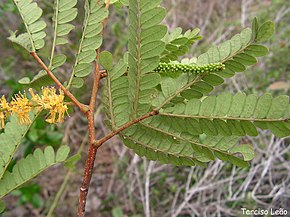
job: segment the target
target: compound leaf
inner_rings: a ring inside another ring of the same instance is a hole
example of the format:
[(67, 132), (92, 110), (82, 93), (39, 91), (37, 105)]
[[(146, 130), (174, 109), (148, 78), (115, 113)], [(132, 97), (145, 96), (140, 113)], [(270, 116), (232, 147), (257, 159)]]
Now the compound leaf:
[(25, 136), (31, 125), (37, 116), (38, 115), (34, 113), (30, 113), (31, 124), (27, 125), (20, 125), (19, 122), (18, 118), (15, 116), (11, 116), (10, 120), (6, 125), (3, 133), (0, 134), (0, 179), (1, 179), (13, 157), (19, 146), (24, 136)]
[[(160, 60), (160, 54), (165, 50), (165, 43), (161, 40), (164, 36), (166, 34), (165, 27), (161, 27), (160, 22), (165, 18), (165, 9), (159, 6), (160, 1), (135, 0), (129, 0), (129, 20), (130, 24), (129, 29), (129, 55), (128, 62), (129, 70), (128, 68), (129, 90), (129, 101), (133, 102), (133, 105), (128, 109), (131, 114), (131, 119), (134, 119), (150, 110), (150, 100), (154, 91), (154, 86), (147, 89), (141, 88), (142, 79), (148, 79), (152, 74), (145, 75), (149, 72), (153, 71), (158, 65)], [(155, 30), (160, 27), (160, 32)], [(144, 98), (148, 99), (148, 102), (145, 102)], [(157, 76), (153, 74), (152, 76)]]
[(42, 13), (42, 9), (38, 6), (36, 2), (23, 0), (13, 0), (13, 1), (17, 8), (24, 23), (26, 29), (26, 33), (21, 34), (17, 36), (16, 35), (15, 33), (11, 33), (11, 36), (7, 38), (12, 42), (16, 43), (24, 48), (29, 52), (34, 52), (39, 49), (43, 47), (45, 43), (44, 39), (46, 35), (44, 31), (46, 24), (44, 21), (40, 20)]
[(69, 153), (69, 146), (61, 146), (58, 150), (56, 154), (51, 146), (45, 148), (44, 152), (39, 149), (36, 149), (33, 154), (31, 154), (17, 162), (14, 166), (12, 172), (5, 171), (4, 175), (0, 181), (0, 199), (6, 195), (13, 190), (17, 188), (33, 178), (39, 174), (44, 170), (58, 163), (65, 161)]
[[(76, 59), (71, 78), (68, 84), (68, 87), (72, 86), (74, 80), (78, 77), (78, 80), (83, 80), (82, 78), (86, 77), (92, 72), (92, 67), (91, 63), (95, 60), (96, 56), (96, 50), (99, 49), (102, 43), (102, 37), (101, 32), (102, 34), (103, 26), (102, 21), (107, 18), (109, 13), (107, 7), (106, 9), (104, 0), (98, 1), (91, 1), (85, 0), (85, 12), (86, 12), (84, 21), (83, 26), (83, 31), (79, 46), (79, 47)], [(78, 82), (77, 86), (73, 85), (76, 88), (80, 87), (82, 83)]]

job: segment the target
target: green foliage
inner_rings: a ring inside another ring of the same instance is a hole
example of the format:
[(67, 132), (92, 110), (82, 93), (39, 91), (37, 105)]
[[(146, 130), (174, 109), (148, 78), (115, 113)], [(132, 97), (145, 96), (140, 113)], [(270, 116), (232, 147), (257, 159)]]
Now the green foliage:
[(49, 86), (53, 84), (53, 80), (48, 76), (45, 70), (40, 70), (38, 74), (34, 76), (32, 80), (30, 78), (26, 77), (24, 77), (18, 81), (19, 83), (32, 88), (36, 90), (40, 90), (43, 86)]
[[(179, 166), (183, 165), (186, 166), (191, 166), (198, 165), (205, 166), (205, 162), (213, 161), (217, 157), (225, 161), (229, 161), (236, 165), (243, 166), (248, 165), (245, 161), (251, 159), (250, 156), (253, 156), (253, 149), (249, 146), (244, 146), (244, 148), (237, 149), (237, 153), (234, 148), (237, 144), (239, 138), (235, 136), (224, 137), (222, 136), (210, 136), (200, 135), (202, 136), (191, 135), (186, 128), (191, 129), (193, 134), (194, 134), (194, 126), (190, 125), (180, 125), (185, 123), (184, 122), (174, 121), (158, 116), (155, 118), (149, 119), (126, 130), (121, 134), (123, 142), (130, 148), (134, 150), (139, 156), (144, 156), (150, 160), (159, 161), (166, 164), (170, 163)], [(235, 155), (242, 152), (244, 153), (244, 160), (239, 158)], [(245, 149), (245, 151), (241, 151), (241, 150)], [(247, 153), (251, 153), (248, 156)]]
[(275, 26), (273, 22), (271, 21), (267, 21), (261, 25), (258, 30), (257, 36), (256, 37), (256, 41), (259, 42), (264, 42), (268, 40), (273, 34), (275, 30)]
[(41, 149), (36, 149), (33, 154), (28, 155), (27, 157), (18, 161), (11, 172), (6, 171), (3, 177), (0, 181), (0, 198), (4, 197), (7, 194), (25, 183), (30, 180), (49, 167), (61, 162), (65, 161), (68, 155), (70, 150), (68, 146), (61, 146), (58, 150), (56, 154), (52, 148), (53, 147), (49, 146), (45, 148), (44, 153)]
[(111, 0), (110, 2), (111, 4), (115, 4), (117, 7), (124, 6), (129, 6), (129, 0)]
[(215, 136), (219, 135), (228, 136), (243, 136), (247, 135), (252, 136), (257, 136), (258, 132), (256, 126), (265, 129), (270, 129), (276, 136), (281, 137), (289, 136), (290, 132), (288, 120), (289, 116), (289, 97), (283, 95), (273, 98), (270, 94), (266, 94), (260, 97), (254, 94), (248, 95), (241, 93), (234, 95), (228, 93), (224, 93), (216, 97), (212, 95), (201, 100), (197, 99), (193, 99), (186, 102), (178, 103), (171, 107), (166, 108), (160, 114), (170, 121), (178, 120), (182, 125), (190, 124), (194, 125), (195, 130), (190, 134), (197, 135), (204, 133), (207, 135)]
[[(178, 57), (185, 55), (189, 50), (189, 49), (193, 44), (195, 42), (202, 39), (203, 38), (197, 34), (201, 31), (197, 28), (195, 29), (186, 31), (183, 35), (182, 32), (182, 28), (179, 27), (174, 29), (171, 33), (167, 33), (163, 39), (163, 40), (166, 44), (165, 49), (162, 53), (161, 58), (161, 62), (168, 62), (178, 60)], [(156, 34), (160, 34), (159, 32), (165, 31), (166, 33), (166, 28), (156, 27)]]
[[(188, 59), (177, 62), (189, 49), (195, 41), (200, 40), (199, 29), (189, 30), (183, 34), (181, 28), (176, 28), (170, 34), (165, 26), (161, 24), (166, 12), (160, 5), (162, 1), (138, 0), (127, 0), (111, 1), (112, 5), (129, 6), (129, 28), (128, 51), (118, 63), (114, 65), (113, 56), (109, 51), (98, 52), (103, 40), (102, 35), (104, 21), (108, 16), (108, 10), (105, 5), (106, 1), (86, 1), (83, 29), (75, 62), (70, 80), (66, 83), (68, 88), (73, 87), (78, 88), (84, 85), (84, 80), (92, 71), (92, 64), (99, 53), (98, 62), (109, 74), (104, 80), (102, 99), (107, 119), (106, 123), (113, 131), (153, 111), (158, 114), (133, 125), (119, 134), (124, 144), (135, 151), (138, 155), (162, 162), (188, 166), (198, 165), (205, 166), (207, 162), (217, 159), (230, 162), (238, 166), (245, 167), (254, 156), (253, 147), (240, 141), (242, 136), (258, 136), (258, 129), (271, 130), (275, 136), (285, 137), (290, 135), (289, 116), (289, 96), (279, 96), (274, 98), (269, 94), (259, 95), (239, 93), (235, 94), (224, 93), (218, 96), (209, 96), (215, 86), (221, 85), (225, 79), (233, 76), (237, 73), (245, 71), (247, 67), (257, 63), (257, 58), (265, 55), (269, 52), (268, 48), (260, 44), (270, 38), (275, 29), (273, 22), (267, 21), (260, 25), (256, 17), (252, 23), (252, 28), (246, 28), (228, 40), (217, 46), (213, 46), (196, 58)], [(13, 117), (0, 138), (1, 151), (0, 160), (0, 198), (34, 177), (47, 168), (66, 159), (69, 151), (68, 147), (62, 146), (55, 155), (52, 147), (47, 147), (43, 152), (39, 149), (16, 164), (11, 172), (7, 172), (7, 167), (19, 145), (29, 126), (19, 126)], [(24, 22), (27, 32), (19, 35), (11, 33), (10, 40), (17, 43), (30, 52), (34, 52), (44, 46), (45, 28), (46, 24), (39, 20), (43, 11), (33, 1), (14, 1)], [(55, 54), (56, 46), (69, 43), (66, 37), (74, 27), (70, 22), (77, 17), (76, 0), (55, 0), (53, 21), (54, 33), (49, 68), (53, 72), (65, 63), (67, 58), (64, 54)], [(51, 80), (43, 70), (32, 79), (24, 78), (19, 82), (37, 88), (50, 84)], [(72, 169), (80, 158), (79, 153), (68, 159), (66, 166)], [(114, 215), (122, 215), (122, 209), (114, 209)], [(36, 140), (32, 130), (30, 136)]]
[[(247, 66), (254, 65), (257, 61), (256, 57), (265, 56), (268, 52), (268, 48), (262, 45), (256, 43), (256, 37), (255, 35), (259, 33), (259, 26), (257, 32), (257, 33), (252, 34), (252, 30), (249, 28), (244, 29), (241, 33), (234, 36), (228, 41), (224, 42), (218, 46), (213, 46), (205, 53), (200, 55), (197, 59), (196, 63), (198, 66), (208, 64), (220, 62), (225, 65), (225, 70), (208, 73), (205, 73), (201, 75), (192, 75), (190, 76), (182, 74), (175, 79), (166, 77), (162, 78), (161, 84), (164, 88), (169, 87), (170, 91), (169, 98), (164, 96), (164, 91), (159, 93), (157, 97), (153, 101), (153, 105), (159, 109), (175, 100), (179, 101), (183, 99), (189, 100), (195, 98), (199, 99), (208, 94), (217, 86), (223, 83), (225, 78), (231, 77), (235, 75), (235, 73), (244, 71)], [(170, 73), (167, 75), (172, 77), (172, 75)]]
[(115, 207), (112, 211), (112, 213), (113, 217), (123, 217), (123, 212), (121, 207)]
[[(63, 45), (68, 43), (66, 37), (70, 32), (70, 31), (74, 29), (74, 25), (68, 23), (76, 18), (77, 14), (77, 10), (74, 6), (77, 4), (77, 0), (55, 0), (54, 3), (54, 18), (53, 16), (54, 32), (53, 41), (51, 51), (50, 62), (48, 68), (52, 71), (61, 66), (66, 62), (67, 57), (63, 54), (59, 54), (55, 55), (55, 49), (57, 45)], [(19, 80), (19, 84), (20, 83), (24, 85), (27, 85), (35, 89), (39, 89), (43, 86), (48, 86), (53, 84), (53, 81), (47, 74), (43, 69), (38, 74), (34, 76), (31, 81), (27, 76)]]
[(25, 148), (24, 152), (30, 154), (33, 149), (41, 144), (49, 146), (53, 146), (55, 148), (59, 147), (62, 142), (62, 140), (64, 136), (62, 132), (61, 131), (61, 127), (57, 127), (54, 125), (48, 125), (46, 124), (44, 119), (40, 118), (39, 118), (34, 121), (34, 122), (30, 128), (25, 138)]
[[(217, 46), (213, 46), (205, 53), (196, 58), (185, 60), (181, 63), (169, 61), (170, 54), (164, 64), (160, 57), (170, 49), (168, 42), (177, 44), (188, 41), (178, 28), (172, 35), (172, 40), (164, 39), (165, 29), (159, 24), (163, 17), (162, 10), (156, 1), (153, 5), (146, 1), (131, 0), (129, 6), (129, 19), (130, 23), (128, 75), (125, 74), (126, 69), (125, 65), (117, 66), (119, 72), (117, 76), (110, 69), (103, 94), (103, 99), (109, 127), (114, 130), (126, 123), (153, 110), (159, 111), (159, 114), (134, 125), (120, 133), (122, 141), (139, 155), (144, 156), (151, 160), (157, 160), (163, 163), (171, 163), (177, 165), (202, 165), (217, 158), (224, 161), (228, 161), (238, 166), (244, 167), (254, 156), (253, 148), (249, 145), (240, 143), (240, 138), (245, 135), (254, 136), (258, 134), (258, 128), (271, 130), (276, 136), (283, 137), (290, 135), (289, 122), (289, 99), (286, 95), (273, 98), (268, 94), (259, 97), (253, 94), (248, 96), (243, 93), (232, 94), (224, 93), (218, 96), (206, 96), (217, 86), (223, 83), (225, 79), (245, 70), (247, 66), (254, 65), (257, 61), (256, 57), (264, 56), (268, 53), (268, 49), (257, 42), (266, 40), (274, 32), (272, 23), (261, 24), (261, 28), (254, 18), (253, 25), (253, 31), (247, 28), (227, 41)], [(184, 53), (177, 51), (171, 60), (175, 60)], [(167, 45), (164, 47), (163, 41), (167, 41)], [(261, 38), (261, 34), (266, 36)]]
[[(215, 86), (221, 85), (227, 79), (257, 63), (259, 57), (268, 54), (269, 50), (260, 43), (267, 41), (275, 31), (274, 23), (270, 21), (260, 24), (256, 18), (252, 21), (252, 28), (246, 28), (229, 40), (212, 47), (198, 57), (180, 60), (189, 50), (193, 43), (202, 38), (198, 28), (184, 32), (179, 27), (168, 33), (167, 27), (161, 24), (165, 16), (165, 9), (160, 7), (162, 0), (114, 0), (109, 2), (119, 7), (129, 6), (129, 23), (128, 52), (116, 63), (112, 54), (107, 51), (100, 52), (100, 47), (103, 41), (102, 32), (109, 12), (105, 5), (109, 1), (105, 0), (96, 1), (85, 0), (85, 16), (77, 53), (70, 80), (63, 83), (68, 88), (79, 88), (83, 86), (85, 78), (92, 72), (95, 61), (107, 72), (108, 76), (102, 80), (103, 88), (102, 99), (106, 116), (106, 124), (113, 132), (107, 138), (118, 133), (123, 142), (136, 153), (149, 159), (181, 166), (203, 165), (216, 159), (229, 162), (237, 166), (246, 167), (255, 154), (251, 144), (244, 144), (243, 136), (257, 136), (260, 130), (270, 130), (276, 137), (285, 137), (290, 135), (289, 117), (290, 108), (288, 95), (273, 97), (269, 94), (262, 95), (239, 93), (235, 94), (223, 93), (217, 96), (210, 95)], [(69, 152), (68, 146), (61, 146), (56, 153), (51, 145), (43, 150), (37, 149), (31, 154), (36, 142), (59, 146), (62, 133), (48, 132), (33, 126), (27, 135), (26, 146), (23, 160), (12, 159), (20, 143), (30, 126), (19, 126), (16, 118), (12, 117), (5, 130), (0, 136), (0, 199), (12, 191), (30, 180), (47, 168), (61, 162), (66, 162), (65, 166), (75, 170), (76, 164), (81, 158), (80, 152), (67, 159)], [(67, 62), (67, 56), (56, 52), (56, 46), (68, 44), (67, 36), (74, 27), (71, 23), (77, 16), (76, 0), (54, 0), (53, 39), (48, 68), (54, 73)], [(42, 11), (33, 0), (14, 0), (24, 22), (27, 32), (22, 34), (11, 33), (10, 40), (20, 45), (30, 52), (35, 52), (44, 46), (45, 29), (46, 25), (41, 19)], [(30, 202), (37, 207), (42, 207), (38, 186), (28, 185), (13, 193), (19, 196), (22, 202)], [(53, 83), (43, 70), (31, 79), (25, 77), (19, 82), (38, 89)], [(119, 206), (112, 210), (112, 216), (124, 216), (123, 211)], [(5, 208), (0, 200), (0, 213)], [(35, 118), (37, 114), (32, 114), (31, 120)], [(112, 197), (103, 203), (111, 202)]]
[[(76, 4), (77, 4), (77, 0), (55, 0), (54, 5), (54, 19), (53, 17), (54, 25), (54, 35), (53, 50), (56, 45), (60, 45), (68, 43), (68, 40), (64, 37), (69, 34), (70, 31), (74, 29), (74, 25), (68, 23), (75, 19), (77, 15), (77, 8), (75, 8)], [(50, 66), (55, 67), (53, 63), (57, 60), (54, 60), (53, 52), (52, 51)]]
[[(10, 120), (5, 127), (5, 131), (4, 132), (0, 134), (0, 148), (1, 146), (0, 153), (0, 179), (4, 174), (15, 153), (20, 145), (21, 141), (26, 134), (28, 130), (30, 127), (30, 125), (19, 125), (19, 121), (17, 117), (13, 116), (10, 119)], [(31, 113), (30, 115), (30, 119), (34, 121), (37, 116), (37, 114)]]
[(15, 43), (16, 43), (26, 49), (26, 50), (30, 52), (34, 52), (39, 49), (43, 47), (45, 43), (44, 38), (47, 35), (44, 31), (46, 24), (44, 21), (40, 20), (42, 13), (42, 9), (38, 7), (37, 3), (33, 2), (34, 1), (20, 0), (13, 0), (20, 14), (25, 26), (27, 32), (16, 36), (16, 34), (11, 32), (11, 36), (8, 39)]
[(156, 28), (165, 29), (160, 23), (165, 17), (165, 9), (159, 6), (161, 1), (159, 0), (154, 2), (147, 0), (143, 1), (135, 0), (131, 0), (129, 3), (129, 20), (130, 24), (129, 29), (129, 40), (128, 44), (129, 52), (128, 66), (129, 66), (128, 74), (129, 84), (129, 101), (134, 103), (129, 108), (130, 115), (131, 120), (136, 118), (136, 117), (149, 111), (150, 107), (150, 99), (155, 88), (151, 86), (152, 85), (141, 87), (143, 80), (149, 81), (153, 80), (153, 76), (158, 77), (154, 73), (146, 75), (146, 73), (153, 71), (158, 65), (160, 61), (160, 54), (165, 50), (165, 43), (161, 40), (165, 35), (167, 31), (156, 32)]
[(99, 61), (100, 63), (104, 68), (105, 69), (108, 71), (111, 71), (113, 68), (113, 57), (111, 53), (107, 51), (104, 51), (100, 53)]
[[(274, 30), (274, 26), (273, 22), (269, 21), (261, 25), (260, 29), (256, 19), (253, 19), (253, 25), (252, 30), (249, 28), (244, 29), (241, 33), (234, 36), (228, 41), (224, 42), (218, 46), (213, 46), (205, 53), (199, 56), (197, 60), (198, 65), (220, 62), (225, 63), (225, 70), (217, 74), (225, 78), (234, 76), (236, 72), (241, 72), (245, 70), (247, 66), (253, 65), (257, 62), (256, 57), (265, 56), (268, 52), (268, 48), (260, 44), (257, 44), (257, 42), (265, 41), (272, 35)], [(261, 38), (261, 35), (264, 35), (264, 38)]]
[(129, 121), (129, 113), (124, 113), (124, 111), (128, 111), (129, 107), (128, 97), (127, 94), (129, 90), (129, 86), (127, 77), (123, 76), (127, 70), (127, 55), (125, 55), (124, 59), (122, 59), (116, 64), (112, 70), (108, 70), (108, 76), (105, 81), (102, 96), (102, 101), (105, 106), (105, 111), (108, 118), (107, 124), (111, 129), (115, 129), (119, 127)]
[(80, 82), (76, 82), (80, 85), (74, 85), (74, 80), (81, 80), (92, 72), (92, 67), (91, 63), (95, 60), (96, 56), (96, 50), (101, 47), (102, 41), (102, 35), (103, 25), (102, 21), (108, 17), (108, 9), (105, 8), (104, 0), (98, 1), (90, 1), (86, 0), (85, 5), (85, 10), (86, 14), (85, 19), (83, 25), (83, 31), (79, 46), (76, 60), (71, 78), (68, 84), (68, 87), (72, 86), (77, 88), (81, 86)]

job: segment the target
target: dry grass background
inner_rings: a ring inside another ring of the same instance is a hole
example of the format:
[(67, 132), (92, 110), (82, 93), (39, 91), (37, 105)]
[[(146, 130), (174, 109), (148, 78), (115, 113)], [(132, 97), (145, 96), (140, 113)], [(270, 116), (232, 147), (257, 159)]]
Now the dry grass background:
[[(282, 208), (290, 210), (290, 188), (289, 139), (279, 139), (262, 130), (256, 138), (245, 137), (243, 141), (253, 145), (256, 155), (249, 168), (241, 169), (218, 160), (209, 164), (208, 168), (194, 167), (177, 167), (149, 161), (136, 155), (125, 147), (115, 138), (101, 147), (97, 156), (96, 166), (88, 198), (87, 215), (92, 217), (111, 216), (113, 207), (121, 207), (126, 216), (137, 214), (148, 217), (227, 216), (242, 216), (241, 208), (258, 209), (277, 209)], [(250, 23), (250, 18), (261, 13), (266, 13), (268, 8), (272, 6), (273, 2), (268, 0), (261, 1), (253, 0), (165, 0), (164, 5), (168, 11), (168, 15), (165, 21), (170, 30), (178, 26), (186, 29), (200, 27), (204, 40), (192, 48), (189, 56), (196, 56), (208, 48), (209, 43), (216, 44), (228, 38)], [(45, 201), (45, 206), (40, 209), (35, 209), (30, 205), (18, 206), (15, 197), (11, 196), (6, 198), (9, 211), (3, 216), (8, 217), (36, 216), (41, 217), (47, 212), (67, 172), (64, 168), (58, 166), (50, 169), (33, 181), (42, 186), (41, 194)], [(0, 79), (6, 81), (12, 78), (7, 71), (14, 71), (17, 77), (35, 68), (35, 64), (31, 62), (28, 56), (24, 54), (16, 54), (9, 43), (4, 39), (7, 35), (7, 29), (16, 29), (20, 21), (14, 13), (7, 13), (6, 17), (1, 17), (1, 27), (0, 56), (2, 64), (0, 68)], [(82, 152), (82, 160), (77, 164), (77, 169), (69, 174), (68, 182), (55, 210), (55, 216), (62, 217), (75, 216), (78, 197), (78, 189), (82, 179), (83, 167), (86, 155), (87, 145)], [(106, 33), (106, 43), (105, 48), (118, 55), (125, 51), (126, 29), (124, 25), (128, 22), (125, 13), (113, 9)], [(75, 113), (65, 122), (63, 143), (68, 143), (76, 153), (87, 131), (84, 121), (79, 113)], [(249, 76), (242, 74), (234, 78), (228, 79), (224, 85), (216, 90), (218, 92), (225, 89), (231, 92), (243, 91), (248, 87), (255, 87), (256, 83)], [(276, 23), (289, 21), (290, 6), (284, 2), (268, 19), (274, 19)], [(96, 116), (98, 135), (105, 135), (108, 131), (102, 123), (104, 118), (102, 113)], [(9, 87), (3, 82), (0, 88), (0, 95), (9, 93)], [(268, 72), (263, 59), (261, 64), (257, 65), (254, 70)], [(65, 66), (60, 75), (64, 77), (68, 76), (69, 66)], [(11, 66), (7, 66), (5, 61), (13, 55)], [(119, 26), (112, 23), (121, 21), (125, 23)], [(84, 102), (88, 99), (87, 95), (82, 95)], [(119, 28), (119, 34), (114, 33), (115, 28)], [(50, 5), (51, 1), (47, 1), (44, 6)], [(278, 32), (276, 38), (283, 34)]]

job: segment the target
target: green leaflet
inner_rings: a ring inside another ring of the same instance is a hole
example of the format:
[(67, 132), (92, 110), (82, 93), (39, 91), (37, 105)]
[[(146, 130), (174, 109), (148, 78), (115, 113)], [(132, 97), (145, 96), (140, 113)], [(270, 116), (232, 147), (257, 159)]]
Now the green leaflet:
[[(197, 40), (201, 40), (203, 38), (200, 36), (198, 36), (200, 29), (196, 28), (196, 29), (186, 31), (183, 35), (182, 33), (182, 29), (180, 28), (175, 28), (171, 33), (167, 33), (163, 39), (163, 40), (166, 44), (165, 49), (162, 53), (161, 60), (161, 62), (168, 62), (178, 60), (178, 56), (182, 56), (188, 52), (193, 43), (197, 41)], [(167, 31), (167, 29), (164, 29), (156, 27), (156, 32), (159, 31)]]
[[(155, 91), (153, 87), (149, 87), (146, 89), (141, 90), (141, 87), (143, 80), (147, 80), (150, 76), (158, 77), (154, 74), (150, 74), (146, 75), (146, 73), (153, 71), (158, 65), (160, 60), (160, 54), (165, 50), (165, 43), (161, 40), (166, 33), (164, 26), (160, 25), (160, 22), (165, 18), (165, 9), (159, 6), (162, 1), (136, 0), (129, 0), (129, 33), (130, 31), (128, 44), (129, 50), (129, 55), (128, 64), (129, 68), (128, 72), (129, 86), (129, 102), (132, 102), (132, 106), (130, 106), (129, 111), (131, 115), (130, 119), (134, 119), (139, 116), (146, 113), (150, 110), (150, 101)], [(156, 31), (157, 28), (164, 29), (161, 31)]]
[(217, 157), (226, 161), (231, 161), (232, 163), (239, 162), (239, 166), (246, 166), (247, 162), (235, 156), (238, 153), (242, 153), (245, 160), (250, 160), (253, 156), (253, 149), (249, 146), (244, 146), (230, 150), (235, 147), (239, 138), (235, 136), (228, 137), (216, 136), (193, 136), (187, 133), (187, 128), (191, 125), (185, 125), (184, 123), (167, 119), (161, 116), (157, 116), (146, 120), (143, 122), (133, 126), (121, 133), (122, 139), (125, 144), (136, 152), (140, 156), (145, 156), (150, 160), (157, 160), (163, 163), (170, 163), (176, 165), (180, 165), (193, 166), (197, 164), (204, 166), (204, 163), (214, 160)]
[[(13, 116), (9, 119), (11, 120), (6, 124), (4, 132), (0, 134), (0, 179), (2, 177), (19, 146), (21, 142), (21, 141), (26, 134), (30, 127), (30, 125), (20, 125), (17, 117)], [(37, 116), (38, 115), (34, 113), (31, 113), (29, 118), (33, 121), (30, 123), (34, 123), (33, 122)]]
[(86, 0), (85, 5), (86, 16), (83, 25), (83, 31), (79, 46), (79, 48), (76, 59), (71, 78), (68, 84), (68, 88), (74, 84), (73, 80), (76, 78), (80, 79), (85, 77), (89, 75), (92, 71), (92, 65), (91, 63), (95, 60), (96, 56), (96, 50), (101, 47), (102, 41), (102, 34), (103, 26), (102, 21), (108, 17), (108, 11), (105, 7), (104, 0), (98, 1), (90, 1)]
[(181, 102), (165, 109), (160, 113), (170, 120), (175, 121), (181, 119), (184, 125), (189, 122), (195, 126), (193, 131), (188, 133), (195, 135), (199, 135), (203, 133), (212, 136), (222, 135), (225, 136), (243, 136), (247, 135), (252, 136), (257, 136), (258, 132), (257, 131), (256, 126), (265, 129), (270, 129), (277, 137), (285, 137), (290, 135), (290, 130), (288, 122), (290, 117), (289, 110), (289, 96), (279, 96), (275, 98), (268, 94), (266, 94), (260, 97), (254, 94), (248, 95), (248, 96), (243, 93), (237, 93), (235, 96), (228, 93), (223, 93), (217, 97), (213, 96), (206, 97), (202, 100), (196, 99), (192, 99), (187, 102)]
[(22, 47), (29, 51), (29, 52), (33, 50), (32, 49), (30, 38), (28, 33), (25, 33), (19, 34), (17, 37), (15, 32), (11, 32), (10, 30), (10, 36), (8, 37), (8, 41), (9, 40), (14, 43), (17, 44)]
[(56, 154), (51, 146), (45, 148), (44, 152), (39, 149), (36, 149), (33, 154), (28, 155), (26, 158), (19, 160), (13, 168), (12, 172), (5, 172), (3, 177), (0, 181), (0, 199), (6, 195), (13, 190), (17, 188), (26, 182), (30, 180), (49, 167), (61, 162), (65, 161), (68, 155), (70, 150), (68, 146), (61, 146), (58, 150)]
[(256, 41), (261, 42), (267, 41), (274, 33), (275, 31), (275, 24), (271, 21), (267, 21), (261, 25), (258, 30), (257, 36), (256, 37)]
[(68, 23), (72, 21), (76, 18), (77, 14), (77, 8), (75, 8), (76, 4), (77, 4), (77, 0), (55, 0), (54, 22), (55, 45), (63, 44), (58, 42), (62, 41), (58, 38), (61, 37), (68, 35), (71, 30), (75, 27), (71, 24)]
[(106, 51), (102, 51), (104, 52), (101, 52), (99, 58), (99, 62), (104, 68), (105, 69), (108, 71), (112, 71), (113, 67), (113, 56), (110, 52)]
[(41, 90), (41, 88), (45, 86), (49, 86), (53, 84), (54, 84), (54, 82), (51, 77), (48, 76), (45, 70), (41, 70), (38, 74), (34, 76), (32, 80), (31, 81), (29, 77), (25, 77), (21, 79), (18, 81), (20, 84), (27, 85), (32, 88), (36, 90)]
[(64, 64), (66, 60), (66, 56), (62, 54), (56, 55), (55, 57), (55, 47), (58, 45), (62, 45), (68, 43), (68, 40), (64, 37), (69, 34), (70, 31), (74, 29), (74, 25), (68, 23), (72, 21), (76, 18), (78, 12), (76, 7), (75, 9), (75, 7), (77, 3), (77, 0), (55, 0), (54, 3), (54, 15), (53, 19), (54, 29), (54, 34), (50, 60), (49, 69), (52, 70)]
[(24, 48), (29, 52), (34, 52), (39, 49), (43, 47), (45, 43), (44, 38), (47, 35), (44, 31), (46, 24), (44, 21), (40, 20), (42, 13), (42, 9), (38, 7), (37, 3), (36, 3), (31, 0), (27, 1), (28, 0), (13, 0), (20, 14), (26, 28), (26, 33), (21, 34), (17, 36), (16, 35), (15, 33), (11, 33), (11, 36), (7, 38), (12, 42), (16, 43)]
[(129, 115), (128, 111), (129, 107), (128, 97), (129, 85), (127, 76), (123, 76), (127, 69), (127, 63), (125, 58), (119, 61), (114, 67), (113, 69), (108, 71), (108, 76), (105, 80), (104, 85), (102, 92), (102, 101), (104, 105), (106, 115), (109, 120), (107, 124), (111, 129), (115, 129), (128, 122), (129, 120)]

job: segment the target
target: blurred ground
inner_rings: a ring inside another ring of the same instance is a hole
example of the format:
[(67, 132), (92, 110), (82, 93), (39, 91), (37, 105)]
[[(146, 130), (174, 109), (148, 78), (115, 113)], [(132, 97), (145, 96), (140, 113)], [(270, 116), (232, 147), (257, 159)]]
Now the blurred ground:
[[(242, 216), (241, 208), (256, 209), (287, 209), (290, 214), (290, 189), (289, 138), (284, 140), (276, 138), (266, 132), (261, 132), (259, 137), (251, 138), (245, 137), (244, 141), (254, 146), (256, 155), (249, 168), (245, 169), (239, 169), (229, 164), (218, 161), (209, 164), (207, 169), (196, 167), (176, 167), (148, 161), (135, 155), (125, 147), (115, 138), (100, 148), (89, 194), (87, 208), (89, 217), (99, 217), (113, 216), (113, 210), (122, 209), (125, 217), (133, 215), (159, 217), (177, 216), (181, 217), (194, 216)], [(256, 15), (263, 21), (269, 19), (276, 21), (276, 34), (268, 45), (271, 50), (270, 56), (262, 58), (261, 62), (244, 73), (226, 81), (226, 83), (215, 90), (216, 93), (226, 90), (231, 92), (244, 91), (248, 93), (262, 93), (269, 90), (273, 95), (283, 93), (289, 95), (290, 67), (289, 37), (290, 33), (290, 2), (283, 0), (262, 0), (203, 0), (164, 0), (164, 6), (169, 10), (165, 22), (171, 30), (179, 26), (185, 30), (191, 28), (199, 27), (204, 38), (201, 42), (193, 46), (188, 57), (197, 56), (208, 48), (210, 44), (217, 44), (233, 35), (250, 24), (250, 20)], [(38, 67), (27, 54), (16, 49), (6, 40), (8, 29), (14, 29), (21, 28), (21, 23), (11, 1), (0, 0), (0, 94), (10, 95), (22, 89), (17, 80), (27, 74), (32, 76)], [(34, 216), (41, 217), (46, 215), (67, 171), (64, 167), (57, 166), (48, 170), (32, 182), (27, 185), (30, 194), (26, 195), (24, 190), (16, 192), (13, 196), (8, 196), (5, 200), (9, 210), (3, 217), (26, 217)], [(28, 154), (33, 148), (50, 144), (57, 146), (62, 142), (70, 145), (75, 153), (78, 149), (86, 132), (85, 121), (78, 113), (73, 113), (63, 126), (48, 126), (36, 125), (26, 139), (18, 156)], [(120, 56), (126, 51), (127, 25), (126, 11), (118, 9), (111, 9), (111, 18), (105, 33), (105, 49), (111, 51), (116, 57)], [(76, 170), (70, 174), (66, 187), (58, 205), (55, 210), (55, 216), (62, 217), (75, 216), (78, 199), (78, 190), (81, 182), (87, 147), (82, 152), (82, 160), (78, 164)], [(72, 51), (76, 49), (76, 41), (80, 34), (82, 18), (82, 12), (75, 23), (79, 26), (72, 35), (68, 53), (72, 58), (68, 61), (73, 61)], [(45, 19), (50, 20), (52, 15), (51, 5), (53, 1), (39, 1), (46, 14)], [(97, 118), (98, 135), (102, 135), (108, 132), (102, 123), (104, 117), (101, 113)], [(70, 77), (70, 67), (67, 63), (59, 73), (60, 78)], [(30, 199), (32, 185), (40, 186), (38, 191)], [(85, 103), (88, 99), (88, 95), (84, 94), (78, 97)], [(41, 52), (45, 56), (49, 51), (49, 47)], [(83, 91), (90, 87), (90, 82)], [(78, 2), (80, 10), (82, 1)], [(36, 138), (32, 132), (36, 132)]]

